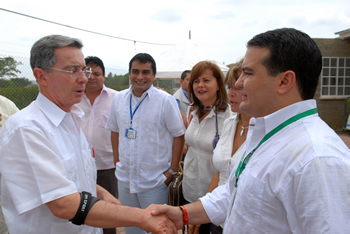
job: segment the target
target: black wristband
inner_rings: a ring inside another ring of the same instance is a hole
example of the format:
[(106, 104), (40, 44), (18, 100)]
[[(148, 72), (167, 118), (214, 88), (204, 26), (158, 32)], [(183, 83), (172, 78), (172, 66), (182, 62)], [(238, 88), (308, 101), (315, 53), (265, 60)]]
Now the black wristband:
[(81, 198), (79, 207), (76, 214), (73, 219), (69, 220), (70, 221), (74, 224), (76, 225), (80, 225), (84, 224), (84, 222), (89, 211), (94, 204), (95, 203), (100, 200), (99, 198), (95, 197), (92, 196), (91, 193), (83, 191), (81, 194)]

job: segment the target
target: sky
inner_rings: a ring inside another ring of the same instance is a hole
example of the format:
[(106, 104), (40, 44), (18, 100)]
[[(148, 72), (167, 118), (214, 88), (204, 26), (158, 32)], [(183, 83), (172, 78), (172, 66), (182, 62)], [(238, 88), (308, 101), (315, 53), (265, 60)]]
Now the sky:
[[(57, 1), (29, 0), (3, 0), (0, 4), (0, 8), (74, 27), (122, 38), (130, 39), (130, 41), (107, 37), (86, 32), (41, 21), (5, 11), (0, 9), (0, 55), (9, 55), (29, 58), (30, 49), (34, 42), (44, 36), (52, 34), (60, 34), (81, 39), (84, 45), (83, 52), (85, 56), (98, 56), (103, 60), (107, 73), (127, 74), (129, 60), (137, 53), (144, 52), (156, 56), (169, 49), (173, 45), (189, 40), (189, 31), (191, 31), (191, 40), (214, 59), (222, 62), (227, 65), (237, 61), (245, 55), (247, 41), (255, 35), (266, 31), (284, 27), (291, 27), (302, 31), (314, 38), (336, 38), (335, 33), (350, 28), (350, 5), (347, 0), (296, 0), (292, 1), (274, 0), (215, 0), (178, 0), (174, 1), (154, 0), (135, 0), (123, 1), (117, 0), (81, 1), (63, 0)], [(156, 44), (147, 44), (133, 41), (151, 42)]]

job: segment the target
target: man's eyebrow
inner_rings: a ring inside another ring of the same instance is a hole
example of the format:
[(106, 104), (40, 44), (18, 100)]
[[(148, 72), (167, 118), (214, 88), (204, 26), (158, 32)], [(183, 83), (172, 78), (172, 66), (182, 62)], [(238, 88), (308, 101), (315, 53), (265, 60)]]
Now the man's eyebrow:
[(242, 70), (244, 72), (248, 71), (249, 72), (250, 71), (251, 72), (255, 71), (254, 70), (248, 67), (243, 67)]

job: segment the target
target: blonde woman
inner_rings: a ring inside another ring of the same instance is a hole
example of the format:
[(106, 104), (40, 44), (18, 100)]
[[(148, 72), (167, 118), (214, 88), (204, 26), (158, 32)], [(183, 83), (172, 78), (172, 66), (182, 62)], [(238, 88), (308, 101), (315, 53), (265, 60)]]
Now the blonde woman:
[[(240, 60), (240, 61), (232, 66), (226, 76), (226, 84), (228, 87), (228, 97), (231, 111), (237, 113), (225, 120), (221, 137), (214, 151), (213, 158), (213, 162), (214, 166), (218, 171), (213, 178), (207, 192), (210, 192), (219, 186), (227, 183), (234, 164), (239, 156), (241, 155), (244, 148), (248, 130), (250, 116), (240, 111), (239, 106), (242, 101), (242, 95), (239, 89), (235, 88), (235, 83), (238, 79), (241, 73), (241, 66), (243, 59)], [(222, 227), (220, 226), (213, 225), (212, 234), (222, 233)]]

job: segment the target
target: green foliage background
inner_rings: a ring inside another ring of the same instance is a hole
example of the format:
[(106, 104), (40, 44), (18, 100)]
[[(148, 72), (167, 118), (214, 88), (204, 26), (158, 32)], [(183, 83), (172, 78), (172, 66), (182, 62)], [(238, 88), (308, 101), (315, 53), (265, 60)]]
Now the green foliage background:
[[(2, 95), (14, 102), (19, 109), (22, 109), (27, 106), (33, 101), (35, 100), (39, 92), (38, 86), (36, 82), (27, 78), (31, 70), (26, 73), (28, 74), (21, 74), (21, 72), (17, 66), (21, 65), (26, 62), (22, 59), (20, 62), (18, 58), (15, 59), (11, 57), (7, 56), (8, 57), (0, 57), (0, 95)], [(110, 88), (119, 91), (129, 88), (129, 74), (122, 75), (118, 75), (110, 73), (105, 77), (105, 85)], [(157, 80), (154, 82), (154, 86), (158, 86), (166, 91), (171, 94), (173, 94), (173, 85), (174, 85), (172, 80)]]

